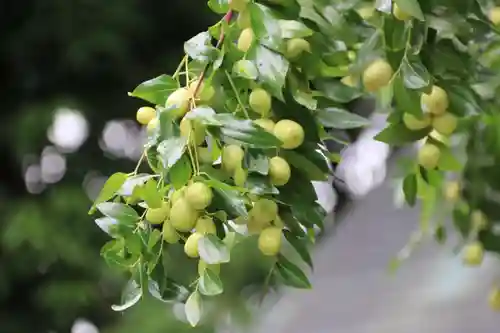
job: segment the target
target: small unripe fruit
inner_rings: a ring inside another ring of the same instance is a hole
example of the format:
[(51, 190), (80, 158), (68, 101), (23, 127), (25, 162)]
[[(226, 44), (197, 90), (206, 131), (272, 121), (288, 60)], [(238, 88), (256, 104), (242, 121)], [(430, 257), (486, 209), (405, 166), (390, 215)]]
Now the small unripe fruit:
[(269, 173), (270, 179), (272, 184), (278, 186), (282, 186), (286, 184), (290, 180), (291, 174), (291, 170), (290, 166), (286, 160), (278, 156), (274, 156), (269, 161)]
[(381, 59), (377, 59), (370, 64), (364, 71), (362, 76), (363, 84), (365, 88), (368, 92), (374, 92), (387, 85), (390, 81), (392, 77), (393, 73), (392, 68), (389, 63)]
[(431, 125), (432, 120), (429, 114), (423, 114), (421, 119), (409, 113), (405, 113), (403, 116), (403, 122), (408, 129), (413, 130), (418, 130), (423, 129)]
[(244, 157), (244, 153), (243, 149), (239, 146), (235, 145), (228, 145), (223, 147), (222, 152), (222, 166), (228, 171), (234, 171), (237, 167), (241, 166), (242, 161)]
[(147, 125), (147, 132), (149, 135), (153, 134), (156, 129), (159, 125), (159, 120), (157, 118), (153, 118)]
[(275, 227), (270, 227), (263, 229), (259, 236), (258, 243), (258, 248), (264, 255), (269, 256), (274, 256), (278, 254), (281, 248), (282, 238), (282, 232), (281, 228)]
[(290, 59), (292, 59), (296, 58), (302, 54), (304, 52), (311, 52), (310, 46), (309, 42), (302, 38), (293, 38), (287, 41), (286, 50), (286, 57)]
[(184, 197), (190, 206), (198, 210), (202, 210), (208, 207), (212, 200), (213, 194), (211, 188), (205, 184), (201, 182), (195, 182), (187, 187)]
[(495, 7), (491, 9), (488, 16), (489, 16), (490, 21), (495, 25), (499, 25), (500, 23), (500, 7)]
[(300, 146), (304, 141), (305, 134), (302, 126), (296, 122), (288, 119), (284, 119), (277, 122), (274, 128), (273, 133), (282, 143), (282, 148), (287, 149), (294, 149)]
[(183, 118), (180, 123), (180, 131), (181, 135), (187, 138), (190, 138), (190, 141), (196, 145), (200, 145), (204, 142), (206, 135), (204, 126), (193, 120), (187, 118)]
[(259, 234), (264, 228), (269, 227), (269, 224), (268, 223), (264, 223), (260, 221), (253, 217), (250, 217), (247, 221), (246, 226), (247, 224), (247, 227), (248, 233), (252, 235)]
[(147, 209), (146, 216), (145, 216), (147, 221), (148, 221), (152, 224), (162, 224), (169, 215), (170, 211), (170, 206), (168, 202), (163, 202), (161, 207), (159, 208), (151, 208)]
[(202, 276), (207, 268), (209, 270), (217, 275), (220, 273), (220, 264), (208, 264), (204, 261), (201, 259), (200, 258), (198, 265), (198, 272), (199, 276)]
[(478, 231), (483, 230), (487, 228), (488, 224), (487, 218), (483, 212), (479, 210), (474, 210), (471, 214), (471, 222), (473, 229), (477, 230)]
[(199, 257), (199, 246), (198, 244), (200, 239), (203, 238), (203, 235), (195, 232), (188, 237), (184, 246), (184, 251), (188, 257), (192, 258), (196, 258)]
[(229, 3), (229, 7), (230, 9), (235, 11), (240, 12), (244, 11), (247, 6), (249, 1), (247, 0), (230, 0)]
[(393, 14), (396, 19), (403, 21), (408, 20), (412, 16), (407, 13), (401, 10), (397, 4), (394, 4), (393, 7)]
[(444, 114), (447, 109), (449, 105), (449, 100), (446, 91), (438, 86), (434, 85), (431, 90), (430, 94), (422, 93), (421, 98), (421, 106), (424, 112), (428, 112), (435, 115), (440, 115)]
[(252, 30), (250, 29), (252, 28), (246, 28), (244, 29), (243, 29), (238, 39), (237, 44), (237, 48), (241, 51), (243, 52), (247, 52), (250, 48), (252, 44), (254, 39), (254, 35)]
[(239, 13), (237, 19), (237, 24), (240, 29), (250, 28), (251, 26), (251, 21), (250, 14), (248, 10), (246, 10)]
[(260, 119), (254, 120), (255, 125), (256, 124), (267, 131), (268, 132), (272, 133), (274, 129), (275, 125), (275, 123), (274, 121), (270, 119), (265, 119), (264, 118)]
[(174, 227), (173, 227), (169, 221), (165, 221), (162, 228), (162, 237), (164, 241), (170, 244), (176, 244), (180, 239), (180, 237)]
[(458, 120), (456, 116), (448, 112), (447, 112), (439, 116), (436, 116), (432, 121), (432, 125), (435, 130), (441, 134), (447, 136), (451, 135), (455, 130), (456, 129), (458, 124)]
[(156, 117), (156, 111), (154, 108), (150, 107), (143, 107), (139, 108), (136, 114), (136, 118), (139, 123), (143, 125), (147, 125), (150, 121)]
[(500, 289), (498, 288), (493, 288), (490, 292), (489, 294), (488, 301), (490, 308), (495, 311), (500, 311)]
[(463, 263), (468, 266), (477, 266), (481, 265), (482, 262), (484, 257), (484, 252), (483, 245), (479, 242), (475, 242), (465, 246), (462, 259), (463, 259)]
[[(212, 99), (215, 94), (215, 90), (212, 85), (207, 83), (208, 82), (202, 82), (195, 97), (202, 101), (207, 102), (208, 102)], [(195, 80), (189, 85), (189, 89), (190, 93), (194, 95), (196, 87), (197, 87), (199, 80)]]
[(209, 149), (208, 147), (197, 147), (197, 152), (199, 161), (203, 164), (212, 164), (213, 162), (212, 153)]
[(247, 171), (245, 170), (241, 167), (237, 167), (234, 173), (233, 177), (235, 185), (240, 187), (244, 187), (245, 184), (248, 176)]
[(255, 202), (253, 207), (251, 211), (252, 218), (256, 220), (261, 223), (269, 223), (274, 220), (278, 212), (278, 207), (276, 203), (272, 200), (268, 199), (260, 199)]
[(347, 56), (350, 61), (354, 61), (355, 60), (357, 55), (355, 54), (357, 53), (352, 50), (351, 50), (347, 52)]
[(170, 107), (174, 107), (176, 108), (174, 112), (172, 112), (172, 116), (179, 118), (185, 115), (189, 108), (189, 103), (192, 96), (191, 92), (186, 88), (179, 88), (169, 95), (165, 104), (165, 107), (169, 108)]
[(203, 216), (205, 217), (199, 217), (197, 221), (195, 227), (196, 232), (200, 233), (201, 234), (215, 234), (216, 232), (216, 227), (214, 222), (212, 218), (207, 216)]
[(253, 111), (259, 113), (262, 117), (266, 117), (269, 113), (271, 109), (272, 101), (270, 94), (265, 90), (260, 88), (256, 88), (250, 93), (249, 100), (249, 104)]
[(453, 203), (457, 202), (460, 197), (460, 192), (461, 188), (460, 183), (456, 181), (452, 181), (445, 184), (444, 192), (444, 196), (447, 201)]
[(283, 229), (285, 226), (285, 224), (279, 215), (278, 213), (273, 221), (273, 225), (276, 227)]
[(191, 231), (194, 227), (199, 215), (197, 211), (191, 207), (185, 198), (179, 198), (173, 205), (170, 212), (170, 222), (175, 229), (182, 232), (186, 232)]
[(434, 169), (437, 165), (439, 161), (440, 155), (440, 151), (438, 147), (432, 144), (425, 144), (419, 149), (418, 156), (418, 163), (423, 167), (426, 169)]
[(184, 185), (183, 187), (171, 193), (170, 200), (172, 207), (178, 199), (183, 197), (186, 188)]

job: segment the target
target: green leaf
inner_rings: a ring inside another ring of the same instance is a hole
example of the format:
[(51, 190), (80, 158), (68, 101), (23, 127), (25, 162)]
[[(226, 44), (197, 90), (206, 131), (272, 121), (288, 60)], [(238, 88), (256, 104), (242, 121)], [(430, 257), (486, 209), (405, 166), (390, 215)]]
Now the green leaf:
[(223, 291), (223, 285), (221, 280), (218, 275), (208, 268), (204, 270), (204, 271), (198, 282), (198, 287), (201, 294), (208, 296), (213, 296), (221, 294)]
[(233, 67), (232, 72), (235, 76), (245, 78), (243, 79), (256, 80), (258, 77), (259, 73), (254, 63), (248, 60), (243, 59), (236, 62)]
[(141, 195), (142, 199), (146, 202), (149, 208), (159, 208), (162, 206), (162, 202), (163, 202), (162, 198), (157, 187), (158, 185), (155, 179), (154, 178), (150, 178), (144, 185), (141, 190)]
[(374, 139), (385, 143), (397, 146), (404, 145), (410, 143), (415, 142), (425, 137), (429, 134), (430, 130), (429, 128), (424, 129), (416, 131), (412, 131), (406, 128), (404, 124), (397, 123), (395, 124), (390, 124), (381, 132), (374, 137)]
[(448, 148), (442, 147), (440, 150), (441, 152), (438, 164), (438, 168), (441, 170), (446, 171), (461, 171), (463, 167), (461, 163), (458, 160), (453, 154), (451, 150)]
[(159, 229), (153, 229), (149, 236), (147, 247), (149, 250), (153, 249), (153, 248), (158, 242), (161, 239), (162, 235)]
[(193, 59), (202, 63), (205, 63), (215, 58), (217, 54), (217, 50), (211, 45), (211, 37), (209, 31), (204, 31), (191, 38), (191, 39), (184, 43), (184, 50), (186, 54)]
[(179, 189), (187, 184), (193, 173), (191, 163), (189, 157), (184, 155), (169, 169), (168, 175), (170, 182), (174, 187), (175, 189)]
[(248, 189), (249, 193), (257, 195), (275, 194), (279, 193), (278, 189), (271, 184), (268, 177), (262, 175), (254, 174), (249, 174), (247, 178), (246, 185), (247, 190)]
[(278, 23), (281, 30), (282, 38), (287, 39), (298, 38), (302, 38), (307, 37), (313, 35), (313, 31), (301, 22), (294, 20), (279, 20)]
[(287, 240), (297, 252), (304, 261), (308, 264), (311, 269), (313, 268), (313, 262), (308, 250), (307, 245), (309, 242), (308, 238), (304, 237), (299, 237), (288, 230), (285, 230), (284, 233), (285, 237)]
[(159, 154), (159, 158), (164, 168), (168, 169), (174, 165), (182, 156), (187, 145), (187, 141), (185, 137), (172, 137), (163, 141), (158, 145), (157, 150)]
[(350, 112), (344, 109), (336, 107), (330, 107), (317, 111), (317, 117), (320, 123), (324, 126), (329, 128), (344, 129), (349, 129), (362, 127), (366, 126), (370, 124), (369, 120), (358, 115)]
[(321, 92), (323, 96), (333, 101), (340, 103), (347, 103), (361, 96), (361, 92), (353, 88), (343, 84), (339, 81), (335, 79), (336, 80), (318, 80), (314, 81), (314, 85), (317, 90)]
[(137, 97), (154, 104), (160, 105), (164, 105), (169, 95), (174, 91), (179, 88), (177, 82), (171, 77), (164, 74), (154, 78), (146, 81), (142, 83), (133, 90), (129, 95), (135, 97)]
[(255, 172), (265, 176), (268, 174), (269, 168), (269, 158), (264, 154), (263, 154), (261, 150), (253, 149), (248, 149), (246, 153), (244, 162), (245, 166), (249, 173)]
[(136, 187), (139, 186), (143, 185), (146, 181), (154, 177), (156, 175), (154, 175), (143, 173), (135, 175), (129, 177), (122, 185), (120, 189), (117, 193), (120, 195), (125, 196), (129, 196), (133, 195), (133, 192)]
[(426, 20), (425, 19), (422, 11), (418, 2), (418, 0), (395, 0), (396, 3), (401, 10), (406, 13), (422, 21)]
[(127, 179), (128, 175), (124, 173), (119, 172), (110, 176), (105, 183), (102, 188), (99, 194), (95, 200), (93, 205), (88, 214), (92, 214), (95, 210), (95, 205), (106, 201), (110, 199), (115, 196)]
[(111, 234), (112, 225), (113, 226), (115, 225), (119, 222), (115, 219), (110, 217), (103, 217), (95, 219), (95, 223), (96, 223), (98, 227), (108, 234), (112, 235)]
[(283, 280), (284, 284), (291, 287), (302, 289), (310, 289), (311, 285), (307, 277), (303, 271), (298, 267), (283, 256), (279, 254), (278, 259), (276, 266), (277, 271)]
[(200, 258), (208, 264), (217, 264), (226, 263), (230, 261), (230, 253), (227, 247), (217, 236), (209, 234), (200, 239), (198, 244), (199, 248)]
[(201, 318), (202, 312), (202, 299), (198, 291), (194, 291), (188, 298), (185, 304), (185, 311), (186, 317), (191, 326), (194, 327), (198, 324)]
[(208, 3), (209, 8), (214, 12), (218, 14), (225, 14), (229, 9), (229, 0), (209, 0)]
[(134, 280), (130, 280), (126, 286), (122, 294), (122, 303), (119, 305), (111, 305), (112, 310), (119, 312), (127, 309), (131, 307), (137, 303), (141, 299), (142, 295), (142, 289)]
[(252, 29), (255, 35), (255, 40), (258, 40), (260, 44), (276, 51), (280, 51), (282, 46), (282, 34), (278, 19), (275, 13), (270, 8), (258, 3), (252, 3), (254, 2), (248, 4), (246, 9), (249, 13), (251, 22)]
[(429, 73), (425, 67), (421, 62), (419, 58), (415, 57), (410, 60), (406, 57), (404, 57), (401, 66), (401, 71), (403, 78), (404, 86), (410, 89), (422, 89), (428, 87), (431, 83), (431, 77)]
[(417, 179), (416, 175), (413, 173), (406, 176), (403, 181), (403, 190), (405, 197), (406, 202), (411, 206), (413, 207), (414, 206), (416, 202), (417, 190)]
[(283, 150), (280, 154), (293, 166), (304, 173), (308, 178), (309, 180), (316, 181), (324, 181), (328, 178), (328, 174), (327, 174), (314, 163), (309, 159), (305, 156), (302, 155), (297, 152), (290, 150)]
[(401, 75), (397, 75), (393, 82), (393, 89), (394, 99), (396, 106), (397, 110), (401, 113), (409, 113), (414, 115), (421, 118), (422, 110), (420, 104), (420, 93), (415, 90), (410, 90), (406, 88), (404, 82), (405, 78), (402, 78)]
[(97, 209), (103, 214), (108, 217), (113, 218), (124, 224), (133, 224), (139, 220), (139, 216), (135, 210), (129, 206), (121, 203), (108, 202), (104, 202), (97, 205)]

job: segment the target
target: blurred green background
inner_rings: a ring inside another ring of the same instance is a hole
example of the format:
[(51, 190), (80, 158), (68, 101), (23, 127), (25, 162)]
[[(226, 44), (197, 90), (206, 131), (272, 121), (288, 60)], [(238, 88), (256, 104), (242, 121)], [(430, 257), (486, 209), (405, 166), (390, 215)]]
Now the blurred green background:
[(0, 152), (1, 156), (0, 209), (2, 216), (0, 235), (0, 331), (8, 333), (69, 332), (76, 318), (85, 318), (95, 323), (104, 332), (182, 332), (187, 326), (171, 322), (171, 316), (165, 307), (144, 303), (123, 316), (110, 310), (110, 305), (118, 301), (125, 278), (106, 267), (99, 256), (99, 249), (107, 238), (87, 214), (91, 198), (112, 172), (132, 170), (140, 150), (138, 138), (140, 129), (133, 119), (141, 102), (127, 96), (127, 92), (146, 79), (174, 71), (181, 57), (183, 42), (213, 23), (217, 18), (210, 13), (204, 1), (112, 0), (34, 0), (16, 1), (2, 1), (0, 12), (0, 58), (2, 117), (0, 124)]

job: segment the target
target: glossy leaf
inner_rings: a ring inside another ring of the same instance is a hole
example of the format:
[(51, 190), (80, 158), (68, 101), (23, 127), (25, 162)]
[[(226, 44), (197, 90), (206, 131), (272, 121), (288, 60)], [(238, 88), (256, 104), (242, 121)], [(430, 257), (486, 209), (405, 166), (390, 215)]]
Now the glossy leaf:
[(202, 312), (203, 311), (202, 306), (202, 300), (200, 294), (196, 291), (195, 290), (188, 298), (185, 304), (185, 314), (188, 321), (191, 326), (194, 327), (198, 324), (201, 318)]
[(211, 37), (208, 31), (200, 33), (193, 37), (184, 44), (184, 49), (185, 53), (191, 57), (191, 58), (200, 62), (205, 63), (214, 58), (217, 53), (215, 49), (211, 44)]
[(416, 175), (412, 173), (406, 176), (403, 181), (403, 190), (405, 197), (406, 202), (411, 206), (414, 206), (416, 202), (417, 190), (417, 179)]
[(200, 278), (198, 283), (198, 287), (201, 294), (208, 296), (213, 296), (221, 294), (223, 291), (223, 287), (222, 282), (218, 275), (208, 268), (204, 270), (203, 274)]
[(159, 156), (159, 158), (164, 168), (167, 169), (173, 166), (182, 156), (186, 147), (187, 142), (186, 138), (182, 137), (173, 137), (163, 141), (159, 144), (157, 149)]
[(97, 209), (103, 214), (108, 217), (116, 219), (120, 223), (127, 224), (131, 224), (136, 222), (139, 220), (139, 216), (135, 210), (129, 206), (121, 203), (109, 202), (105, 202), (97, 205)]
[(230, 255), (229, 251), (227, 247), (217, 236), (213, 235), (206, 235), (200, 239), (198, 244), (199, 248), (200, 258), (209, 265), (213, 264), (217, 264), (226, 263), (230, 261)]
[(367, 119), (343, 109), (335, 107), (331, 107), (320, 110), (318, 110), (317, 115), (318, 119), (322, 124), (324, 126), (329, 128), (344, 129), (348, 129), (357, 128), (369, 125), (370, 121)]
[(126, 286), (123, 292), (122, 297), (122, 303), (119, 305), (112, 305), (111, 308), (115, 311), (123, 311), (129, 308), (137, 303), (141, 299), (142, 295), (142, 290), (140, 286), (134, 281), (130, 280)]
[(159, 105), (164, 105), (169, 95), (178, 88), (178, 83), (171, 77), (164, 74), (154, 78), (146, 81), (142, 83), (133, 90), (129, 95), (140, 98), (151, 103)]
[(304, 289), (310, 289), (311, 285), (307, 277), (303, 271), (297, 266), (281, 255), (278, 257), (278, 261), (276, 265), (276, 269), (279, 274), (283, 280), (284, 284), (295, 288)]

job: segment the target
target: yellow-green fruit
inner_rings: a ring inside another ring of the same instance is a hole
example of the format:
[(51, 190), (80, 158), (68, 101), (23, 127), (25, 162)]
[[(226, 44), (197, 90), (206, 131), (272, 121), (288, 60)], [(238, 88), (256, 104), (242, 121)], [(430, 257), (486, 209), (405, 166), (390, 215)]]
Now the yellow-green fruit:
[(453, 203), (457, 202), (460, 197), (460, 193), (461, 187), (459, 182), (455, 181), (452, 181), (445, 184), (444, 192), (444, 196), (447, 201)]
[(253, 111), (259, 113), (262, 117), (266, 117), (269, 113), (271, 109), (272, 102), (271, 95), (265, 90), (260, 88), (256, 88), (250, 93), (249, 100), (249, 104)]
[(240, 51), (245, 52), (247, 52), (250, 48), (253, 42), (254, 36), (253, 32), (250, 28), (246, 28), (244, 29), (243, 29), (238, 39), (237, 43), (237, 47)]
[(464, 264), (468, 266), (477, 266), (481, 265), (482, 262), (484, 257), (484, 250), (482, 244), (479, 242), (475, 242), (465, 246), (462, 259)]
[(471, 223), (473, 228), (478, 231), (487, 228), (488, 224), (487, 218), (483, 212), (479, 210), (474, 210), (471, 214)]
[(246, 225), (248, 223), (249, 219), (248, 217), (242, 216), (238, 216), (240, 217), (236, 217), (233, 221), (235, 224), (242, 225)]
[(244, 187), (245, 184), (248, 176), (247, 171), (245, 170), (241, 167), (237, 167), (234, 173), (233, 177), (235, 185), (240, 187)]
[(155, 131), (159, 124), (159, 120), (157, 118), (153, 118), (147, 125), (147, 131), (149, 135), (153, 134), (154, 130)]
[(256, 124), (267, 131), (271, 133), (273, 132), (275, 126), (275, 122), (274, 121), (270, 119), (265, 119), (264, 118), (260, 119), (254, 120), (255, 125)]
[(273, 133), (282, 143), (282, 148), (287, 149), (294, 149), (300, 146), (304, 141), (305, 134), (302, 126), (296, 122), (288, 119), (284, 119), (277, 122), (274, 128)]
[(495, 311), (500, 311), (500, 289), (498, 288), (493, 288), (490, 292), (489, 294), (488, 301), (490, 308)]
[(458, 120), (456, 116), (448, 112), (445, 113), (439, 116), (434, 117), (432, 121), (432, 125), (435, 130), (441, 134), (446, 136), (450, 135), (454, 132), (457, 127), (458, 123)]
[(191, 207), (198, 210), (202, 210), (208, 207), (212, 200), (213, 194), (211, 188), (204, 183), (200, 182), (195, 182), (187, 187), (184, 197)]
[(269, 256), (274, 256), (278, 254), (281, 248), (282, 238), (282, 232), (281, 228), (275, 227), (270, 227), (263, 229), (259, 236), (258, 243), (258, 248), (264, 255)]
[(499, 25), (500, 23), (500, 7), (495, 7), (491, 9), (488, 16), (489, 16), (490, 21), (495, 25)]
[(373, 5), (365, 5), (357, 10), (359, 15), (365, 20), (366, 20), (372, 17), (374, 13), (375, 9), (374, 9)]
[(203, 235), (199, 233), (195, 232), (195, 233), (191, 234), (187, 239), (184, 246), (184, 251), (188, 257), (192, 258), (196, 258), (199, 257), (199, 247), (198, 243), (201, 238), (203, 238)]
[(229, 5), (230, 9), (231, 9), (238, 12), (244, 11), (244, 10), (247, 6), (249, 1), (247, 0), (230, 0), (229, 3)]
[(238, 15), (237, 20), (237, 24), (240, 29), (250, 28), (251, 24), (250, 14), (248, 10), (244, 10), (246, 11), (241, 11)]
[(407, 13), (401, 10), (397, 4), (394, 4), (393, 7), (393, 14), (396, 19), (403, 21), (408, 20), (412, 16)]
[(291, 59), (295, 58), (299, 56), (305, 51), (310, 53), (311, 51), (309, 42), (302, 38), (293, 38), (287, 41), (286, 50), (286, 54), (287, 58)]
[(347, 56), (350, 61), (354, 61), (356, 59), (356, 55), (357, 56), (355, 51), (351, 50), (347, 52)]
[(420, 118), (419, 118), (414, 115), (409, 113), (405, 113), (403, 116), (403, 122), (408, 129), (413, 130), (418, 130), (423, 129), (431, 125), (432, 120), (429, 114), (425, 114)]
[(201, 163), (204, 164), (211, 164), (213, 163), (212, 152), (210, 151), (208, 147), (197, 147), (198, 158)]
[(284, 222), (283, 221), (279, 215), (278, 213), (273, 221), (273, 225), (276, 227), (283, 229), (285, 226)]
[(253, 235), (258, 234), (265, 228), (269, 226), (269, 224), (267, 223), (262, 222), (253, 217), (250, 217), (247, 221), (246, 226), (247, 224), (247, 229), (249, 234)]
[(434, 169), (437, 165), (439, 161), (440, 155), (440, 151), (438, 147), (432, 144), (425, 144), (419, 149), (418, 154), (418, 163), (423, 167), (426, 169)]
[(278, 207), (276, 203), (272, 200), (268, 199), (260, 199), (255, 202), (250, 214), (256, 220), (262, 223), (269, 223), (274, 220), (278, 212)]
[(189, 108), (189, 103), (192, 96), (191, 92), (186, 88), (179, 88), (169, 95), (165, 104), (165, 107), (170, 108), (168, 107), (173, 107), (177, 108), (172, 113), (173, 116), (178, 118), (184, 116), (187, 112)]
[(393, 70), (389, 63), (381, 59), (377, 59), (370, 64), (364, 71), (362, 76), (363, 84), (365, 88), (368, 92), (374, 92), (385, 86), (389, 83), (391, 79), (393, 74)]
[(269, 161), (269, 176), (272, 184), (278, 186), (282, 186), (286, 184), (289, 180), (291, 176), (291, 170), (290, 166), (286, 160), (278, 156), (274, 156)]
[(204, 216), (197, 219), (195, 227), (196, 232), (200, 233), (201, 234), (215, 234), (216, 232), (216, 227), (214, 222), (212, 218), (208, 216)]
[(208, 269), (217, 275), (220, 273), (220, 264), (208, 264), (204, 261), (200, 259), (198, 263), (198, 272), (199, 276), (202, 276), (207, 268)]
[(156, 111), (154, 108), (150, 107), (143, 107), (139, 108), (136, 114), (136, 119), (139, 123), (143, 125), (147, 125), (152, 119), (156, 117)]
[(244, 152), (240, 146), (234, 145), (228, 145), (223, 147), (222, 152), (222, 166), (228, 171), (233, 171), (238, 167), (240, 166), (244, 156)]
[(449, 100), (446, 91), (438, 86), (434, 85), (431, 90), (430, 94), (422, 93), (421, 98), (421, 106), (424, 111), (436, 115), (441, 115), (445, 113), (449, 105)]
[(173, 205), (170, 211), (170, 222), (175, 229), (182, 232), (186, 232), (191, 231), (194, 227), (199, 215), (197, 211), (191, 207), (185, 198), (179, 198)]
[(342, 78), (341, 81), (343, 84), (352, 87), (356, 87), (356, 80), (351, 76), (346, 76)]
[(449, 143), (449, 138), (436, 131), (434, 128), (429, 134), (429, 138), (430, 137), (446, 145), (450, 144)]
[(159, 208), (151, 208), (147, 209), (146, 216), (145, 216), (147, 221), (148, 221), (152, 224), (162, 224), (169, 215), (170, 211), (170, 204), (167, 202), (163, 202), (161, 207)]
[(175, 229), (168, 220), (163, 224), (162, 231), (162, 237), (164, 241), (170, 244), (176, 244), (180, 239), (180, 237)]
[[(195, 97), (202, 101), (207, 102), (211, 100), (215, 94), (215, 90), (212, 85), (207, 83), (208, 82), (202, 82)], [(194, 95), (196, 87), (197, 87), (199, 80), (195, 80), (189, 85), (189, 89), (190, 93)]]
[(184, 185), (183, 187), (177, 190), (176, 190), (171, 194), (170, 199), (171, 205), (174, 205), (177, 201), (178, 199), (183, 197), (186, 188)]
[(204, 141), (206, 136), (205, 127), (197, 122), (193, 120), (187, 118), (183, 118), (180, 123), (180, 131), (181, 135), (187, 138), (189, 137), (191, 141), (196, 145), (201, 145)]

